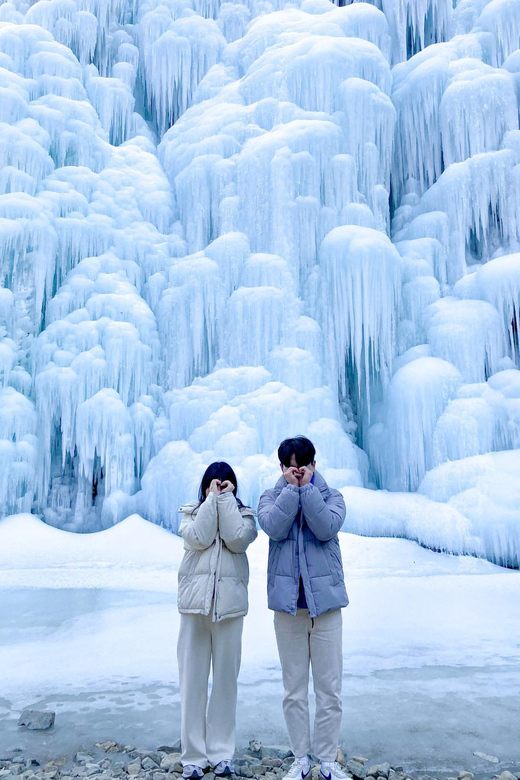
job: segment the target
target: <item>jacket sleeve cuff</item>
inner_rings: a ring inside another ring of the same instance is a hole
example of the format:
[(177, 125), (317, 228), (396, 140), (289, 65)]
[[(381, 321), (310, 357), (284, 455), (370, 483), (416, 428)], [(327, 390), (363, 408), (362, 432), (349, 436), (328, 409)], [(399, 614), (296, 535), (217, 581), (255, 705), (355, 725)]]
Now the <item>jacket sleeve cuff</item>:
[(300, 488), (299, 486), (293, 485), (289, 483), (287, 483), (285, 489), (289, 490), (289, 492), (295, 493), (299, 494), (301, 489)]
[(312, 492), (312, 491), (315, 486), (311, 483), (309, 483), (299, 488), (301, 496), (309, 493)]

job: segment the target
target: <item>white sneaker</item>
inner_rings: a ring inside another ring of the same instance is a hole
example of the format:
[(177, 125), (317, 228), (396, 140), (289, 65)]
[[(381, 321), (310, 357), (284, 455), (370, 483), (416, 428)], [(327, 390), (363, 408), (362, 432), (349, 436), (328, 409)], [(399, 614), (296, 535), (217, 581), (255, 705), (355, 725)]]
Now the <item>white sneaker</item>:
[(283, 780), (306, 780), (311, 771), (311, 765), (308, 756), (296, 758), (293, 763), (283, 778)]
[(323, 778), (325, 780), (349, 780), (349, 777), (339, 763), (335, 761), (336, 762), (321, 762), (320, 774), (320, 778)]
[(204, 777), (204, 772), (203, 768), (197, 765), (185, 764), (183, 766), (183, 770), (182, 777), (186, 780), (199, 780)]

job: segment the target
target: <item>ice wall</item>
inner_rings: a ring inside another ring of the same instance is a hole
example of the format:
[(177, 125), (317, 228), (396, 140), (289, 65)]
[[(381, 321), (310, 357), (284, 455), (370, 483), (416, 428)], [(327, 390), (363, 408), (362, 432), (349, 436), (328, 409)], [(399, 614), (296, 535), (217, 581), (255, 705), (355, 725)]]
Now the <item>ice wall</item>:
[[(336, 5), (326, 0), (247, 0), (242, 4), (215, 0), (40, 0), (36, 3), (0, 2), (0, 394), (0, 512), (36, 511), (50, 524), (80, 532), (106, 527), (134, 512), (175, 529), (179, 504), (194, 497), (203, 467), (216, 458), (228, 459), (237, 469), (244, 499), (252, 503), (277, 476), (276, 446), (283, 437), (304, 432), (318, 445), (318, 465), (330, 483), (370, 509), (351, 520), (356, 531), (410, 536), (437, 549), (475, 553), (512, 566), (518, 561), (520, 512), (513, 462), (520, 445), (520, 129), (520, 9), (514, 0), (383, 0)], [(413, 496), (398, 523), (395, 502), (386, 491)]]

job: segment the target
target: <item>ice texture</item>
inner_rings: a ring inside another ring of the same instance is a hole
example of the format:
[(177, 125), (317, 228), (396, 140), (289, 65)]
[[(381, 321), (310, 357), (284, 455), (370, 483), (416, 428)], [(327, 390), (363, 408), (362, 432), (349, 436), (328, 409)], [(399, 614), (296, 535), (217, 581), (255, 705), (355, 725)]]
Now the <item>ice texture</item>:
[[(180, 503), (194, 498), (203, 467), (218, 457), (236, 467), (244, 500), (252, 504), (279, 473), (275, 449), (282, 438), (302, 432), (316, 441), (318, 467), (354, 507), (345, 526), (359, 533), (404, 536), (439, 550), (483, 556), (503, 565), (518, 566), (520, 511), (516, 473), (520, 436), (520, 11), (517, 0), (385, 0), (339, 4), (324, 0), (132, 0), (9, 0), (0, 6), (0, 513), (35, 512), (49, 524), (68, 531), (96, 532), (135, 513), (175, 531)], [(380, 506), (396, 508), (383, 523)]]

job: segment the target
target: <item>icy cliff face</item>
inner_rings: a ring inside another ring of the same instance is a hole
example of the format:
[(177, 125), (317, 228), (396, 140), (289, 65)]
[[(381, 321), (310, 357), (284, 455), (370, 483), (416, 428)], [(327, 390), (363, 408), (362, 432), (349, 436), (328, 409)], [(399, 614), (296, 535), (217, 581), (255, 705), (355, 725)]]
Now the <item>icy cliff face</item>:
[(277, 476), (276, 448), (281, 438), (303, 432), (317, 443), (319, 469), (356, 507), (351, 526), (360, 532), (407, 535), (436, 548), (482, 555), (517, 566), (520, 543), (520, 476), (514, 465), (520, 443), (520, 9), (514, 0), (428, 0), (382, 0), (339, 7), (326, 0), (248, 0), (244, 4), (214, 0), (16, 0), (0, 3), (0, 385), (0, 511), (37, 511), (52, 525), (83, 532), (106, 527), (134, 512), (175, 529), (179, 504), (193, 496), (203, 467), (216, 458), (228, 459), (237, 469), (243, 497), (252, 503)]

